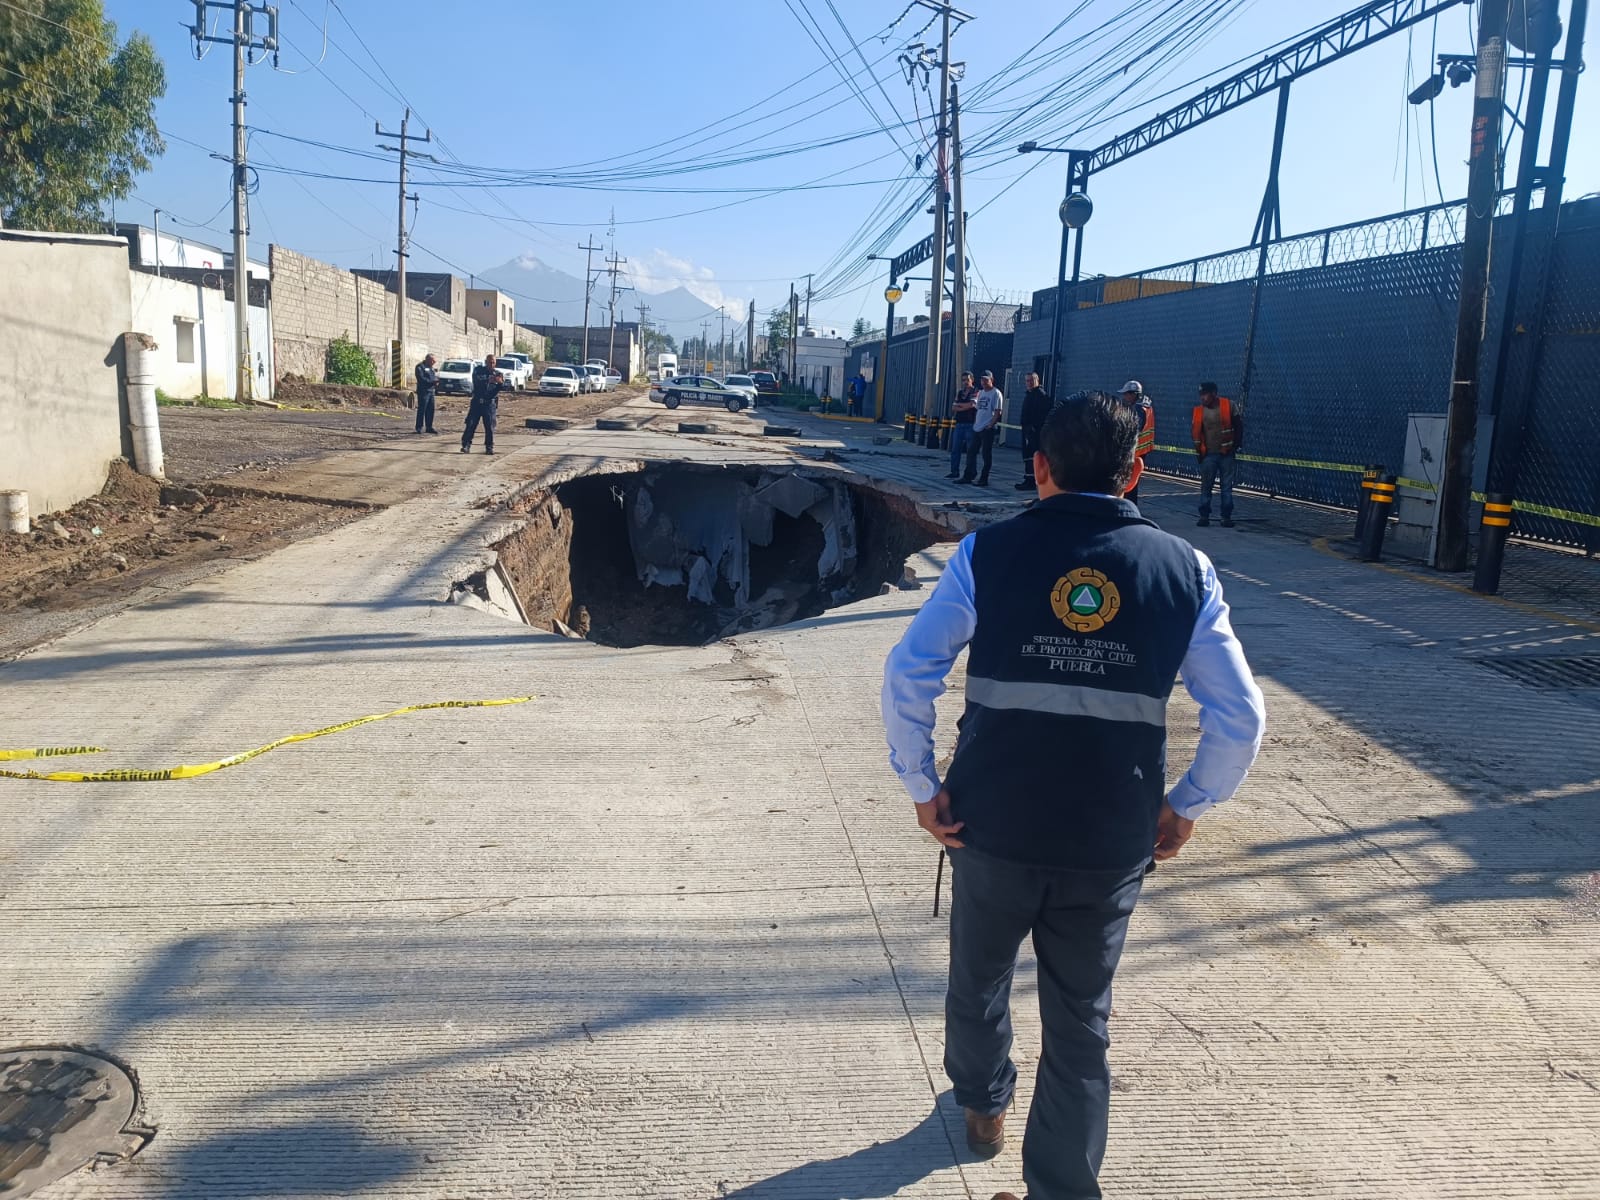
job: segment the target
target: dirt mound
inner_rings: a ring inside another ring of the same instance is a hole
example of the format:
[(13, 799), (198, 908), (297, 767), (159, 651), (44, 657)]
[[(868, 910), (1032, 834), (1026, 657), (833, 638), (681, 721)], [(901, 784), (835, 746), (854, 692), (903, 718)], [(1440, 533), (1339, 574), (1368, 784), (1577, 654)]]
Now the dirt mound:
[(134, 472), (125, 461), (115, 460), (103, 491), (60, 512), (35, 515), (30, 534), (0, 533), (0, 612), (21, 607), (52, 609), (75, 607), (138, 584), (157, 572), (203, 560), (256, 554), (295, 535), (360, 516), (365, 510), (234, 494), (212, 495), (198, 489), (168, 486)]
[(275, 402), (290, 407), (319, 408), (382, 408), (389, 409), (409, 407), (410, 392), (385, 388), (368, 388), (309, 381), (292, 373), (279, 380), (274, 393)]

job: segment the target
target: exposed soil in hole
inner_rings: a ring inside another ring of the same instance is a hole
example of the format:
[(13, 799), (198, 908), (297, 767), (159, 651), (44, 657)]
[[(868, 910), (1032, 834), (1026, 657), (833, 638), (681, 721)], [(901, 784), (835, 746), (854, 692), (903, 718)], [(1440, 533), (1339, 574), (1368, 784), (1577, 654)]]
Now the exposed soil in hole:
[[(913, 503), (824, 472), (750, 467), (709, 469), (680, 466), (584, 477), (532, 495), (518, 505), (529, 515), (525, 527), (497, 545), (501, 570), (530, 624), (613, 646), (699, 645), (738, 633), (788, 624), (902, 584), (908, 556), (952, 534), (918, 515)], [(481, 577), (466, 583), (465, 589), (494, 604), (497, 586)]]

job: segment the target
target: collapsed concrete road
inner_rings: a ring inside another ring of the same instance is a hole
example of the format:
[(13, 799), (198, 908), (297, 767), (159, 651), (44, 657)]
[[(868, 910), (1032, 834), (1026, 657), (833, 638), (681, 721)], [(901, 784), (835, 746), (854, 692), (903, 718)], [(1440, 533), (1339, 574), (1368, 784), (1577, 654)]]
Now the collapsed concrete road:
[[(699, 464), (754, 494), (797, 471), (828, 494), (877, 492), (911, 543), (987, 515), (949, 507), (926, 457), (859, 454), (820, 464), (777, 439), (685, 437), (650, 431), (558, 433), (421, 497), (103, 620), (0, 668), (0, 723), (8, 746), (99, 744), (106, 767), (204, 762), (284, 735), (415, 702), (537, 694), (525, 705), (415, 713), (346, 731), (183, 783), (4, 784), (0, 1047), (68, 1044), (108, 1051), (137, 1078), (142, 1151), (71, 1175), (40, 1195), (172, 1200), (267, 1196), (980, 1197), (1020, 1184), (1017, 1152), (972, 1162), (940, 1068), (944, 925), (930, 916), (936, 856), (885, 763), (875, 704), (882, 658), (939, 573), (949, 541), (906, 549), (915, 592), (874, 568), (839, 598), (824, 531), (785, 543), (819, 583), (792, 623), (731, 637), (610, 646), (569, 542), (566, 578), (512, 552), (558, 501), (575, 539), (599, 502), (629, 528), (648, 489), (652, 514), (680, 512), (661, 473)], [(1588, 1196), (1600, 1178), (1599, 962), (1600, 710), (1583, 690), (1528, 687), (1503, 668), (1533, 656), (1593, 656), (1600, 623), (1579, 612), (1489, 603), (1393, 569), (1367, 568), (1271, 530), (1269, 501), (1250, 501), (1243, 530), (1204, 530), (1269, 701), (1270, 740), (1246, 790), (1153, 877), (1120, 975), (1112, 1047), (1117, 1090), (1106, 1189), (1122, 1197)], [(706, 547), (731, 543), (674, 517), (670, 535), (606, 539), (622, 577), (663, 610), (718, 613), (749, 569), (748, 599), (766, 594), (754, 538), (713, 564)], [(1039, 1047), (1029, 964), (1017, 984), (1023, 1101)], [(504, 578), (516, 619), (447, 598), (491, 571)], [(1191, 493), (1157, 479), (1143, 493), (1158, 520), (1182, 522)], [(1194, 707), (1173, 702), (1174, 764), (1192, 750)], [(577, 601), (591, 614), (587, 639), (539, 628), (540, 611), (572, 627)], [(858, 574), (878, 518), (852, 502)], [(942, 745), (949, 747), (960, 688), (941, 702)], [(690, 596), (696, 556), (713, 603)]]

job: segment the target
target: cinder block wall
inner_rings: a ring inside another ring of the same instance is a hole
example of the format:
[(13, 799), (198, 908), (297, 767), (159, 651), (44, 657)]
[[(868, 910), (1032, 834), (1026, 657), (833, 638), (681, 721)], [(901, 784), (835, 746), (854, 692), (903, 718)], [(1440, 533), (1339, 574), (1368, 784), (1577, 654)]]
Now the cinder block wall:
[[(389, 347), (396, 325), (396, 297), (381, 284), (275, 244), (268, 249), (272, 273), (273, 329), (276, 369), (280, 376), (292, 373), (314, 381), (325, 381), (327, 347), (334, 338), (347, 335), (371, 356), (382, 378), (387, 374)], [(493, 334), (465, 317), (464, 305), (453, 305), (459, 288), (452, 287), (453, 312), (448, 313), (423, 302), (408, 299), (407, 373), (425, 355), (482, 357), (493, 349)]]

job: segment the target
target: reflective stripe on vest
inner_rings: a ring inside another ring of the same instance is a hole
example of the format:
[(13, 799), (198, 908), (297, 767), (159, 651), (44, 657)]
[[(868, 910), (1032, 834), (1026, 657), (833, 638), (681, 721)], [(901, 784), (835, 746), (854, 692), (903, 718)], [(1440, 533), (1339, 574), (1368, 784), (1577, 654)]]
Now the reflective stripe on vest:
[(1155, 422), (1153, 407), (1145, 407), (1144, 412), (1144, 423), (1136, 444), (1136, 457), (1142, 457), (1148, 454), (1155, 446)]
[(1167, 708), (1166, 699), (1132, 692), (1032, 681), (1002, 681), (968, 675), (964, 695), (967, 701), (995, 709), (1023, 709), (1063, 716), (1080, 716), (1109, 721), (1134, 722), (1164, 728)]
[[(1230, 400), (1226, 397), (1219, 397), (1219, 406), (1221, 421), (1221, 453), (1225, 455), (1233, 452), (1233, 427)], [(1204, 423), (1204, 405), (1196, 405), (1193, 411), (1192, 426), (1192, 435), (1197, 453), (1205, 454)]]

